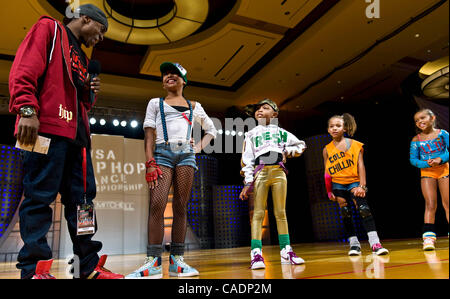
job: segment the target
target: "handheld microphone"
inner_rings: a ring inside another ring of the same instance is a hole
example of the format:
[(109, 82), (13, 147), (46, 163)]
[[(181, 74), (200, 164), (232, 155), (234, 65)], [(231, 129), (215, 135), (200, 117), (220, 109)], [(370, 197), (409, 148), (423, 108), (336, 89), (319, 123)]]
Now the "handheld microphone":
[[(99, 61), (97, 60), (90, 60), (88, 66), (88, 72), (90, 76), (90, 83), (93, 82), (93, 79), (98, 76), (101, 72), (101, 65)], [(91, 88), (90, 89), (90, 100), (91, 104), (93, 104), (95, 100), (95, 94)]]

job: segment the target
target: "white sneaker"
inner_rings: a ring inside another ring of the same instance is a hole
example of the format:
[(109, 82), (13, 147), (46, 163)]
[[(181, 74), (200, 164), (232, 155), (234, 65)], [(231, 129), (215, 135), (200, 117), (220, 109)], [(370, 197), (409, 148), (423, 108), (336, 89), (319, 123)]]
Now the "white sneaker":
[(293, 251), (292, 247), (290, 245), (286, 245), (286, 247), (282, 249), (280, 253), (281, 257), (281, 264), (285, 264), (298, 265), (303, 264), (306, 262), (301, 258), (296, 256), (296, 255)]
[(262, 250), (258, 248), (256, 248), (251, 251), (251, 268), (252, 270), (259, 269), (264, 269), (265, 267), (264, 259), (262, 256)]
[(372, 252), (378, 256), (383, 255), (389, 254), (389, 251), (385, 248), (379, 243), (377, 243), (372, 245)]
[(423, 236), (423, 250), (426, 251), (430, 251), (435, 250), (436, 235), (434, 232), (430, 231), (423, 233), (422, 238)]
[(435, 245), (436, 239), (432, 237), (424, 237), (423, 240), (423, 250), (426, 251), (430, 251), (435, 250)]
[(360, 246), (351, 246), (349, 252), (348, 251), (348, 256), (360, 256), (362, 255)]

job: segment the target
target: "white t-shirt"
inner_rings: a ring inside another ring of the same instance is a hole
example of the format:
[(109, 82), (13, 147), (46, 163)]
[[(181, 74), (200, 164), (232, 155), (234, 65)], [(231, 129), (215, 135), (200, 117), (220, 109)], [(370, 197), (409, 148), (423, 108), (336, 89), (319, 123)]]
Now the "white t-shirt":
[[(181, 112), (164, 102), (164, 109), (168, 138), (170, 143), (184, 142), (189, 141), (186, 137), (187, 137), (189, 123), (188, 122)], [(160, 111), (160, 98), (152, 98), (149, 102), (147, 106), (146, 114), (143, 125), (144, 130), (146, 127), (156, 128), (156, 144), (160, 144), (165, 142), (164, 137)], [(206, 134), (210, 134), (215, 138), (217, 134), (217, 130), (216, 130), (212, 120), (208, 116), (199, 102), (196, 102), (193, 111), (193, 122), (200, 124)], [(189, 118), (190, 111), (189, 109), (184, 112), (187, 118)], [(190, 132), (188, 136), (192, 136), (192, 132)]]

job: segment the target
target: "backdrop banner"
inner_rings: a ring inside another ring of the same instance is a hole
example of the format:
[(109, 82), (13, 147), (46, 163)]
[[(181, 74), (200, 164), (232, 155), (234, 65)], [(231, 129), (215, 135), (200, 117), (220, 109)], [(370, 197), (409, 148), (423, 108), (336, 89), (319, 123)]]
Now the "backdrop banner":
[[(149, 201), (147, 184), (145, 180), (145, 165), (144, 140), (127, 139), (121, 136), (97, 135), (92, 135), (92, 148), (91, 152), (97, 190), (97, 195), (94, 201), (98, 226), (98, 230), (93, 239), (103, 242), (102, 254), (133, 254), (146, 252), (147, 236), (147, 222)], [(66, 257), (72, 255), (72, 245), (65, 220), (63, 219), (61, 236), (60, 257)]]

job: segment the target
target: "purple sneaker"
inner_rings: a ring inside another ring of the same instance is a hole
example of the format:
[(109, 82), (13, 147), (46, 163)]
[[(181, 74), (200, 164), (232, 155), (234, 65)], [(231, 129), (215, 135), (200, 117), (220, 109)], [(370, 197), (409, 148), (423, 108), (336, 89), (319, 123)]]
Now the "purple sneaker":
[(262, 250), (258, 248), (256, 248), (251, 251), (251, 267), (249, 267), (253, 270), (258, 269), (264, 269), (265, 267), (264, 259), (262, 256)]

